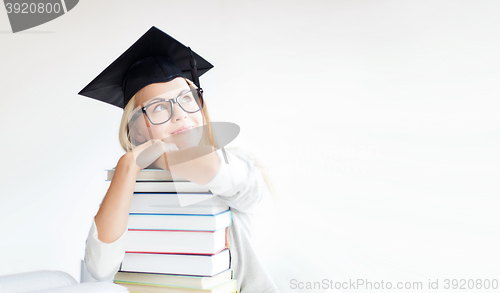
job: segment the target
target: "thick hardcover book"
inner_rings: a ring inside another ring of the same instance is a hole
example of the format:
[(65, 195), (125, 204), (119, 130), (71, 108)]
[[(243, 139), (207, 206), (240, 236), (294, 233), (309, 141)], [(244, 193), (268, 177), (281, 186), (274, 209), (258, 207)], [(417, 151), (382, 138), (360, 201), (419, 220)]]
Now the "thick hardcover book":
[(162, 253), (185, 254), (215, 254), (225, 249), (226, 243), (226, 229), (222, 229), (217, 231), (186, 231), (130, 230), (129, 228), (125, 244), (125, 248), (126, 252), (141, 252)]
[[(142, 169), (142, 171), (141, 169), (137, 175), (136, 180), (137, 181), (187, 181), (189, 180), (182, 179), (177, 176), (175, 176), (175, 180), (172, 176), (172, 173), (166, 170), (160, 169)], [(108, 169), (104, 171), (106, 171), (107, 175), (106, 179), (107, 181), (111, 181), (112, 180), (114, 175), (115, 169)]]
[(124, 272), (120, 271), (114, 277), (114, 282), (125, 282), (134, 283), (140, 285), (159, 285), (179, 287), (199, 289), (207, 289), (229, 281), (233, 278), (233, 274), (232, 270), (226, 270), (214, 276), (210, 277), (189, 276), (165, 274), (139, 273)]
[(213, 276), (230, 268), (230, 256), (229, 249), (225, 249), (219, 253), (214, 255), (171, 254), (151, 253), (126, 253), (121, 266), (120, 271), (133, 272), (156, 273), (184, 275), (197, 276)]
[(125, 287), (132, 293), (136, 292), (145, 293), (231, 293), (237, 290), (237, 280), (232, 280), (216, 286), (212, 288), (203, 289), (183, 288), (167, 286), (144, 285), (132, 283), (116, 281), (114, 282)]
[(162, 214), (217, 214), (229, 209), (228, 205), (222, 201), (216, 196), (211, 193), (133, 193), (130, 209), (130, 213), (148, 213), (153, 214), (157, 213)]
[(207, 188), (203, 187), (193, 182), (187, 181), (152, 181), (150, 182), (136, 182), (134, 192), (171, 192), (194, 193), (207, 193), (211, 191)]
[(213, 215), (178, 214), (153, 214), (131, 213), (129, 214), (127, 228), (134, 230), (175, 230), (198, 231), (216, 231), (227, 227), (231, 225), (232, 217), (231, 210), (228, 210), (221, 213)]

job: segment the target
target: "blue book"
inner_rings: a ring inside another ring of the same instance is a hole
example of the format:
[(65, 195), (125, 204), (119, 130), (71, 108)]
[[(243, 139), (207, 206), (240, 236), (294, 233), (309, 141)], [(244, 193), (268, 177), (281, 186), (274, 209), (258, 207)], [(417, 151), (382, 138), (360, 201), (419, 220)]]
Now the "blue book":
[(202, 214), (157, 214), (135, 213), (130, 213), (129, 216), (127, 229), (131, 230), (166, 230), (189, 231), (216, 231), (230, 226), (232, 222), (232, 216), (230, 209), (214, 215)]

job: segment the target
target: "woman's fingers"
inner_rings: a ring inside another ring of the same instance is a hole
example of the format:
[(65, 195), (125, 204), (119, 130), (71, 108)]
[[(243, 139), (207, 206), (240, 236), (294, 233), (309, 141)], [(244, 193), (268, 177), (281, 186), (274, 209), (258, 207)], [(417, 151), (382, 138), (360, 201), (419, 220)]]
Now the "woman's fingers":
[(161, 144), (163, 145), (165, 152), (170, 151), (174, 151), (179, 150), (177, 146), (175, 145), (177, 144), (171, 143), (165, 143)]
[(132, 151), (134, 154), (134, 156), (136, 159), (138, 155), (144, 150), (150, 146), (156, 141), (154, 140), (149, 140), (144, 143), (133, 148)]
[(159, 140), (151, 140), (133, 149), (135, 159), (138, 166), (142, 168), (145, 168), (149, 166), (155, 161), (165, 152), (172, 150), (177, 150), (176, 144), (166, 144)]

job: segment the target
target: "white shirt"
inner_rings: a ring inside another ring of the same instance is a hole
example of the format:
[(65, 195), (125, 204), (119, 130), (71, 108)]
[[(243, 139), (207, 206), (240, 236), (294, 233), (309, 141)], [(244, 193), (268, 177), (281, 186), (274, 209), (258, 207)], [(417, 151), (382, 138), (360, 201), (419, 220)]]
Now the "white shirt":
[[(229, 164), (226, 164), (221, 150), (216, 151), (220, 162), (219, 171), (213, 179), (203, 186), (207, 188), (230, 206), (232, 211), (232, 224), (228, 230), (229, 247), (231, 254), (231, 268), (234, 272), (234, 276), (238, 283), (238, 291), (242, 293), (274, 293), (279, 292), (274, 283), (260, 262), (251, 244), (251, 225), (253, 216), (252, 211), (261, 200), (267, 190), (266, 185), (258, 168), (254, 166), (253, 162), (245, 151), (241, 149), (234, 149), (228, 148), (226, 152)], [(109, 280), (116, 274), (124, 257), (125, 252), (124, 243), (126, 231), (115, 241), (111, 243), (105, 243), (99, 240), (94, 220), (87, 239), (85, 258), (86, 266), (91, 276), (98, 280)]]

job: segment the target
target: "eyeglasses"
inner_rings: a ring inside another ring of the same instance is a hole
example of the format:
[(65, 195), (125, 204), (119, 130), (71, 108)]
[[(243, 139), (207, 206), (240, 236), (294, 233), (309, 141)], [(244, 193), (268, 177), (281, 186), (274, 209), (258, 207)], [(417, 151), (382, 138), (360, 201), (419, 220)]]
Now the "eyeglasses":
[(186, 90), (174, 98), (170, 99), (155, 98), (147, 105), (143, 107), (133, 115), (130, 121), (132, 122), (139, 117), (141, 113), (145, 113), (149, 121), (154, 125), (162, 124), (168, 122), (172, 118), (174, 110), (174, 104), (177, 102), (181, 109), (188, 113), (194, 113), (202, 109), (204, 104), (202, 95), (204, 91), (200, 88), (196, 89)]

